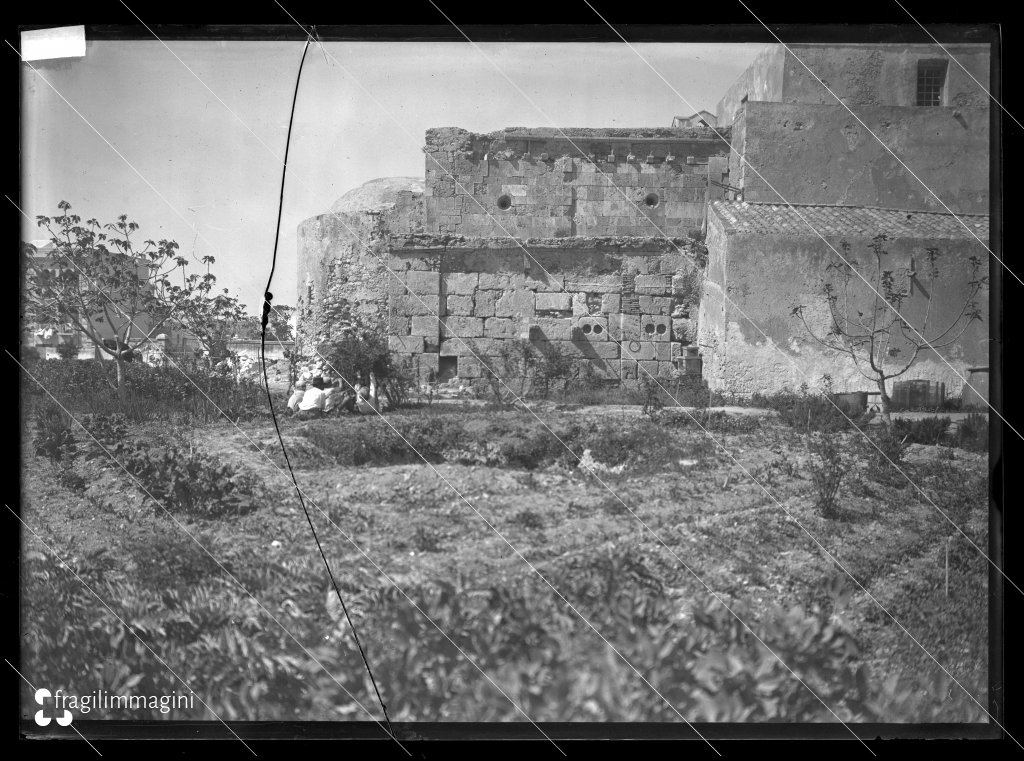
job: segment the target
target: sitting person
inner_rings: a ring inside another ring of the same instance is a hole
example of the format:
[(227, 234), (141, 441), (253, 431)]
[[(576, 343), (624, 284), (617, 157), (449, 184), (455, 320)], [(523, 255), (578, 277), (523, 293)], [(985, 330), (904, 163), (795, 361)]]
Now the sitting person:
[(298, 380), (294, 386), (294, 392), (289, 398), (286, 405), (288, 410), (293, 413), (297, 413), (298, 411), (299, 404), (302, 400), (306, 389), (306, 382), (302, 380)]
[(317, 376), (311, 381), (310, 386), (305, 392), (301, 400), (298, 405), (298, 414), (300, 418), (306, 419), (320, 416), (324, 408), (324, 400), (323, 381), (321, 377)]
[(355, 399), (355, 410), (360, 413), (365, 414), (371, 414), (379, 411), (379, 406), (375, 376), (371, 371), (370, 376), (370, 387), (361, 384), (357, 387)]
[(340, 388), (340, 381), (335, 379), (325, 384), (324, 395), (324, 401), (323, 412), (326, 414), (330, 413), (339, 407), (339, 403), (342, 399), (343, 394)]

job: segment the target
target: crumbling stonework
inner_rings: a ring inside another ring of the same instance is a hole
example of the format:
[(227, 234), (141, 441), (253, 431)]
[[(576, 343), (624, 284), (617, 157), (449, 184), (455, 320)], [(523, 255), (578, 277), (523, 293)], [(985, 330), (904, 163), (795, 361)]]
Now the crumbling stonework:
[(687, 317), (696, 311), (694, 276), (706, 251), (701, 243), (685, 238), (664, 240), (630, 237), (588, 237), (515, 240), (456, 236), (397, 236), (392, 239), (389, 267), (401, 276), (402, 285), (392, 289), (389, 299), (389, 318), (394, 330), (390, 340), (390, 349), (412, 361), (422, 382), (438, 377), (443, 363), (461, 378), (478, 379), (486, 372), (481, 364), (501, 355), (501, 343), (508, 338), (528, 341), (543, 354), (587, 362), (597, 377), (614, 383), (638, 381), (641, 366), (656, 377), (670, 378), (683, 346), (690, 343)]
[(728, 171), (728, 129), (717, 133), (705, 127), (637, 130), (619, 129), (594, 130), (578, 129), (564, 130), (512, 128), (482, 136), (456, 128), (434, 129), (427, 132), (425, 200), (428, 232), (487, 237), (658, 236), (688, 236), (703, 229), (707, 198), (722, 198), (721, 184)]

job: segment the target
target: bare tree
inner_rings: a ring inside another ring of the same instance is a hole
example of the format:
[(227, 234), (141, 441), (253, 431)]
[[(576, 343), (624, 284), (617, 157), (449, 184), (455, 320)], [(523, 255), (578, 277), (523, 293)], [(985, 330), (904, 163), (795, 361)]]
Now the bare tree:
[[(850, 257), (850, 244), (844, 241), (840, 243), (846, 262), (828, 264), (821, 291), (829, 309), (829, 329), (819, 334), (807, 319), (805, 304), (796, 306), (791, 313), (801, 320), (807, 332), (817, 343), (851, 358), (860, 374), (876, 385), (881, 395), (882, 416), (886, 425), (891, 427), (891, 402), (886, 383), (907, 372), (923, 351), (944, 349), (958, 342), (971, 323), (983, 317), (977, 298), (989, 279), (981, 274), (983, 261), (975, 255), (967, 259), (970, 276), (962, 295), (957, 301), (959, 308), (954, 316), (937, 325), (933, 300), (937, 285), (946, 274), (940, 266), (940, 251), (936, 248), (926, 248), (923, 272), (917, 272), (912, 259), (910, 270), (898, 274), (890, 265), (885, 247), (887, 236), (882, 234), (873, 238), (870, 247), (873, 259), (865, 266)], [(914, 290), (915, 284), (925, 311), (919, 325), (911, 325), (900, 315), (911, 298), (918, 304)]]

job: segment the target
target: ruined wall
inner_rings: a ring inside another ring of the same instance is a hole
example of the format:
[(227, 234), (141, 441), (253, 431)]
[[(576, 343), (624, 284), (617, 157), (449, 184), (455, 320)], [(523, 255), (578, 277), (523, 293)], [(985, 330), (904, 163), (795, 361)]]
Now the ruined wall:
[[(759, 55), (720, 101), (717, 108), (719, 125), (730, 125), (738, 118), (745, 96), (750, 103), (765, 101), (839, 106), (837, 97), (849, 106), (897, 106), (916, 107), (918, 61), (943, 60), (947, 56), (934, 45), (857, 44), (841, 45), (790, 44), (790, 54), (782, 45), (774, 45)], [(962, 108), (986, 108), (989, 100), (983, 89), (989, 89), (990, 47), (986, 44), (961, 44), (945, 46), (957, 63), (949, 62), (947, 66), (943, 105)], [(828, 90), (816, 80), (814, 74), (828, 86)], [(860, 116), (860, 108), (853, 109)]]
[(529, 258), (514, 240), (469, 238), (460, 236), (411, 236), (392, 239), (390, 267), (402, 273), (402, 284), (393, 285), (389, 298), (390, 347), (418, 367), (420, 381), (453, 373), (474, 383), (486, 373), (474, 353), (482, 357), (499, 357), (504, 340), (526, 339), (547, 356), (557, 355), (586, 362), (597, 376), (611, 382), (635, 382), (642, 368), (656, 377), (669, 378), (682, 346), (690, 344), (696, 333), (694, 322), (702, 272), (693, 262), (705, 256), (702, 244), (689, 239), (588, 238), (532, 240), (526, 243)]
[(416, 180), (406, 181), (410, 178), (389, 178), (368, 183), (340, 198), (331, 212), (307, 219), (298, 226), (298, 342), (300, 351), (308, 353), (324, 340), (329, 340), (350, 325), (353, 318), (360, 318), (370, 324), (381, 323), (386, 319), (389, 282), (393, 278), (386, 270), (388, 236), (392, 233), (422, 233), (424, 226), (424, 209), (421, 193), (402, 188), (415, 187)]
[[(836, 391), (875, 391), (875, 386), (858, 373), (850, 358), (830, 352), (812, 340), (792, 310), (798, 304), (806, 305), (808, 318), (818, 335), (824, 335), (829, 327), (828, 308), (822, 297), (822, 279), (830, 262), (840, 262), (837, 256), (814, 234), (728, 234), (721, 220), (714, 212), (709, 219), (707, 276), (698, 316), (698, 342), (704, 362), (704, 376), (710, 388), (724, 393), (751, 394), (797, 390), (803, 382), (816, 388), (825, 374), (831, 375)], [(898, 277), (905, 278), (913, 256), (918, 269), (923, 269), (926, 248), (934, 245), (942, 252), (940, 262), (948, 276), (935, 286), (929, 326), (949, 325), (961, 309), (969, 275), (968, 257), (975, 255), (987, 262), (987, 252), (976, 240), (905, 238), (886, 242), (890, 265)], [(988, 366), (989, 319), (987, 290), (978, 296), (984, 321), (972, 323), (959, 341), (941, 353), (965, 379), (967, 367)], [(933, 352), (927, 350), (901, 379), (926, 379), (945, 383), (948, 395), (959, 395), (964, 382)], [(840, 251), (843, 238), (851, 245), (850, 256), (864, 262), (873, 256), (869, 248), (872, 235), (866, 231), (860, 236), (827, 234), (826, 239)], [(915, 327), (922, 327), (925, 302), (918, 287), (899, 310)], [(929, 328), (924, 337), (932, 339), (937, 333)], [(870, 295), (862, 284), (861, 296)]]
[(728, 130), (715, 132), (707, 128), (637, 129), (565, 129), (571, 141), (552, 129), (512, 129), (481, 136), (454, 127), (427, 131), (425, 200), (428, 232), (471, 236), (532, 238), (584, 236), (689, 236), (704, 225), (706, 199), (724, 197), (720, 188), (707, 181), (723, 182), (728, 172)]
[[(920, 182), (844, 109), (835, 106), (751, 102), (746, 104), (734, 134), (733, 183), (741, 185), (745, 201), (829, 204), (852, 204), (916, 210), (944, 210), (922, 182), (956, 213), (989, 213), (989, 109), (919, 108), (892, 106), (861, 106), (856, 115), (920, 178)], [(739, 154), (764, 177), (764, 181), (748, 167), (739, 170)]]

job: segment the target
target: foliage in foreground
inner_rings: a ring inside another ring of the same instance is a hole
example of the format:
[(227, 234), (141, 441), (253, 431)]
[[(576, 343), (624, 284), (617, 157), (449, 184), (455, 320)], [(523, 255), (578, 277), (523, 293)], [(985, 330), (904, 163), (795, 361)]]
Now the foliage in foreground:
[[(684, 621), (678, 621), (679, 604), (670, 600), (643, 558), (618, 551), (593, 551), (547, 569), (555, 584), (665, 697), (663, 701), (543, 584), (528, 577), (481, 585), (465, 576), (453, 582), (431, 581), (405, 587), (408, 594), (444, 633), (428, 621), (392, 586), (353, 594), (349, 603), (392, 718), (399, 720), (523, 720), (510, 698), (536, 721), (671, 721), (683, 716), (692, 721), (835, 721), (834, 715), (775, 658), (774, 652), (844, 721), (962, 721), (979, 718), (961, 696), (951, 700), (945, 681), (915, 685), (876, 681), (860, 661), (858, 644), (842, 622), (814, 609), (772, 610), (748, 631), (719, 601), (699, 598)], [(227, 719), (333, 718), (366, 720), (356, 700), (374, 711), (375, 700), (343, 616), (315, 563), (300, 559), (277, 562), (229, 555), (231, 571), (264, 602), (281, 626), (220, 572), (182, 584), (175, 576), (152, 582), (105, 577), (95, 557), (76, 560), (76, 570), (105, 601), (113, 600), (127, 627), (112, 616), (65, 566), (40, 553), (29, 553), (26, 562), (26, 670), (32, 680), (76, 694), (102, 688), (112, 693), (157, 694), (183, 691), (171, 668), (214, 710)], [(151, 718), (209, 718), (198, 699), (194, 709), (162, 714), (153, 709)], [(731, 608), (746, 621), (753, 620), (750, 609), (738, 603)], [(158, 650), (168, 667), (158, 662), (139, 640)], [(495, 682), (483, 677), (460, 648)]]

